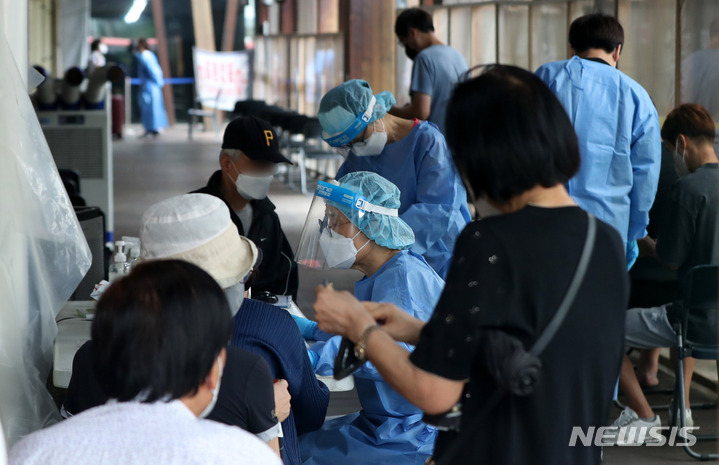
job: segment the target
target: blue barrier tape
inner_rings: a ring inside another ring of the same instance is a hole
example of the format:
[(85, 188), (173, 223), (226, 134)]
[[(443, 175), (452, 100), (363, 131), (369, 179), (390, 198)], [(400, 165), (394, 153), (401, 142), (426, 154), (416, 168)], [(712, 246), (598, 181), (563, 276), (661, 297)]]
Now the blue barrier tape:
[[(165, 78), (164, 81), (166, 84), (175, 85), (181, 85), (192, 84), (196, 81), (191, 77), (175, 77), (173, 78)], [(131, 78), (131, 85), (140, 85), (142, 81), (138, 78)]]

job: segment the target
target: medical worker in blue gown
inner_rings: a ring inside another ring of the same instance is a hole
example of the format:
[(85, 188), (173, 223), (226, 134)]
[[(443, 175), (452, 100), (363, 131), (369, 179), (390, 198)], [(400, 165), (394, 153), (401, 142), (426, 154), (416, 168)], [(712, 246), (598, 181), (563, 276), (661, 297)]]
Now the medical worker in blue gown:
[(138, 77), (140, 81), (140, 87), (139, 104), (141, 112), (142, 123), (145, 131), (144, 137), (148, 136), (152, 136), (156, 137), (161, 129), (168, 126), (168, 122), (164, 104), (162, 89), (164, 85), (163, 73), (156, 56), (153, 52), (149, 50), (146, 39), (139, 39), (138, 44), (137, 62), (138, 70)]
[(323, 129), (323, 140), (347, 157), (337, 174), (338, 179), (348, 173), (360, 171), (369, 171), (377, 173), (397, 186), (401, 193), (400, 217), (414, 230), (416, 240), (410, 249), (423, 257), (441, 277), (445, 278), (456, 239), (459, 233), (470, 220), (466, 191), (454, 168), (444, 137), (432, 122), (402, 119), (386, 113), (396, 102), (391, 92), (382, 92), (375, 97), (367, 81), (351, 80), (329, 91), (321, 100), (318, 117)]
[(617, 229), (626, 245), (628, 268), (633, 264), (638, 254), (637, 240), (646, 236), (650, 210), (656, 196), (661, 160), (661, 139), (658, 115), (650, 96), (642, 86), (616, 68), (624, 39), (623, 28), (616, 18), (601, 14), (591, 14), (576, 19), (570, 27), (569, 42), (575, 54), (570, 60), (547, 63), (535, 72), (554, 92), (566, 110), (575, 128), (580, 143), (581, 165), (579, 173), (567, 183), (569, 192), (579, 206)]
[[(414, 241), (414, 235), (410, 227), (396, 215), (401, 202), (398, 188), (374, 172), (353, 172), (340, 178), (340, 187), (320, 182), (296, 255), (298, 262), (326, 268), (354, 268), (366, 275), (355, 284), (354, 296), (363, 301), (391, 302), (411, 315), (424, 321), (428, 321), (445, 283), (422, 257), (409, 249)], [(390, 387), (372, 364), (367, 363), (354, 373), (354, 380), (362, 407), (360, 412), (326, 422), (320, 430), (303, 435), (299, 440), (304, 465), (368, 464), (421, 465), (432, 453), (437, 430), (421, 422), (422, 412)], [(295, 318), (306, 339), (327, 339), (314, 344), (309, 351), (316, 374), (331, 375), (341, 339), (338, 335), (332, 337), (318, 330), (314, 321)], [(411, 351), (413, 346), (400, 344)]]

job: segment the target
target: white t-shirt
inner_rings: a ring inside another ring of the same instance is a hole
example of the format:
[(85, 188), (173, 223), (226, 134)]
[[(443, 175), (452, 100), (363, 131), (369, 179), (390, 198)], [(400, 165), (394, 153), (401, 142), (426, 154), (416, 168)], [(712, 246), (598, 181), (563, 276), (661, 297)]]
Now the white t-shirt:
[(110, 403), (86, 411), (60, 423), (29, 435), (10, 449), (9, 465), (74, 465), (78, 464), (127, 465), (172, 465), (203, 464), (283, 465), (276, 453), (256, 437), (236, 427), (197, 418), (179, 399), (168, 403), (160, 402), (145, 404), (137, 402)]
[(88, 65), (88, 74), (90, 74), (97, 68), (102, 67), (106, 65), (106, 58), (100, 51), (96, 50), (91, 53), (90, 59)]
[(248, 235), (250, 228), (252, 224), (252, 220), (253, 208), (249, 202), (242, 210), (236, 210), (235, 212), (240, 220), (243, 227), (244, 233), (243, 235), (246, 236)]

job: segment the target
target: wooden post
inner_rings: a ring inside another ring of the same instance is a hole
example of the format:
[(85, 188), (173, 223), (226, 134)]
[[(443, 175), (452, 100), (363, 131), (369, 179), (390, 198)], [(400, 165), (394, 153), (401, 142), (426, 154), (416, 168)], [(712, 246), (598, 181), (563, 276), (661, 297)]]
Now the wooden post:
[(280, 30), (281, 34), (288, 35), (293, 34), (297, 32), (297, 6), (295, 0), (284, 0), (280, 5), (281, 10), (280, 13)]
[(210, 0), (191, 0), (193, 23), (195, 39), (195, 45), (199, 48), (209, 51), (216, 51), (215, 37), (212, 16), (211, 4)]
[(396, 39), (394, 33), (394, 25), (396, 13), (395, 2), (382, 1), (348, 0), (348, 9), (344, 11), (343, 4), (340, 5), (342, 14), (347, 16), (349, 26), (346, 30), (345, 43), (349, 48), (349, 54), (345, 54), (345, 59), (348, 64), (349, 79), (356, 78), (363, 79), (369, 82), (375, 93), (386, 90), (395, 91), (395, 57)]
[[(156, 36), (158, 47), (158, 57), (160, 65), (163, 71), (163, 75), (167, 78), (171, 77), (170, 67), (165, 26), (164, 15), (162, 0), (152, 0), (153, 16), (155, 26)], [(172, 88), (171, 84), (163, 86), (163, 93), (165, 105), (165, 109), (168, 117), (169, 124), (174, 126), (175, 120), (174, 102)]]
[(222, 44), (222, 51), (230, 51), (234, 50), (234, 40), (236, 33), (236, 28), (239, 5), (239, 0), (227, 0), (227, 4), (226, 8)]
[[(216, 51), (214, 28), (212, 16), (211, 0), (191, 0), (193, 24), (195, 39), (195, 45), (197, 48), (209, 51)], [(204, 120), (204, 125), (206, 129), (211, 126), (212, 122), (211, 118), (207, 117)], [(212, 110), (211, 108), (202, 106), (206, 110)]]

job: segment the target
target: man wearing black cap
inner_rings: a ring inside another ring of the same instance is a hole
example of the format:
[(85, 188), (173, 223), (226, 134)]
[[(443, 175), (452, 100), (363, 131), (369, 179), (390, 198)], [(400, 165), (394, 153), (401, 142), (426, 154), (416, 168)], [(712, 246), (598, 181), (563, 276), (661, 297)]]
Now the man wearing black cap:
[(225, 131), (219, 159), (221, 168), (212, 175), (206, 186), (193, 192), (213, 195), (221, 199), (228, 205), (232, 219), (240, 234), (252, 240), (262, 252), (262, 261), (256, 273), (252, 288), (256, 292), (268, 291), (278, 295), (291, 295), (296, 298), (298, 283), (297, 265), (294, 261), (294, 254), (283, 231), (273, 203), (266, 197), (278, 164), (291, 162), (280, 153), (277, 136), (269, 123), (253, 116), (239, 117), (230, 122)]

